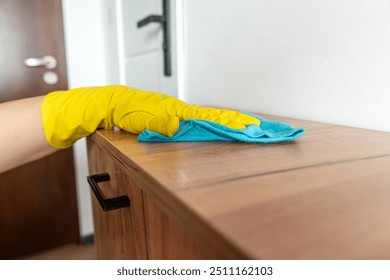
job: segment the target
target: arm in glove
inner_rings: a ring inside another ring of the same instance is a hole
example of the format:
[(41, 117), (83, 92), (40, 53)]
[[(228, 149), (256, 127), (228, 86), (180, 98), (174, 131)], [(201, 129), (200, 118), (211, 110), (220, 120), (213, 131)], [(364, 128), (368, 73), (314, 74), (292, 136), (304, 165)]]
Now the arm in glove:
[(51, 145), (57, 148), (64, 148), (69, 147), (80, 138), (92, 134), (96, 129), (117, 127), (136, 134), (140, 133), (145, 129), (152, 130), (168, 136), (174, 135), (178, 129), (180, 121), (186, 119), (202, 119), (218, 123), (236, 129), (242, 129), (251, 124), (259, 124), (259, 120), (250, 116), (234, 111), (223, 109), (217, 109), (190, 105), (176, 98), (161, 93), (144, 91), (124, 86), (105, 86), (74, 89), (66, 91), (59, 91), (48, 94), (43, 100), (41, 111), (44, 130), (46, 138)]

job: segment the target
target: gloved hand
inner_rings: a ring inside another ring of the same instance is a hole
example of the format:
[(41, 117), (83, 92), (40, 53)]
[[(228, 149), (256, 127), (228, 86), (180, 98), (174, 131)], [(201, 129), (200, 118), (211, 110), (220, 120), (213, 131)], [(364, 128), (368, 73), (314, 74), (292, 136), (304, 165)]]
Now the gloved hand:
[(179, 121), (186, 119), (202, 119), (218, 123), (236, 129), (242, 129), (251, 124), (259, 124), (259, 120), (250, 116), (234, 111), (223, 109), (217, 109), (190, 105), (176, 98), (161, 93), (144, 91), (124, 86), (107, 86), (103, 87), (92, 87), (53, 92), (45, 96), (42, 103), (41, 113), (45, 135), (49, 143), (56, 148), (65, 148), (69, 147), (80, 138), (90, 135), (98, 128), (111, 128), (115, 126), (138, 135), (145, 129), (155, 131), (168, 136), (174, 135), (179, 126)]

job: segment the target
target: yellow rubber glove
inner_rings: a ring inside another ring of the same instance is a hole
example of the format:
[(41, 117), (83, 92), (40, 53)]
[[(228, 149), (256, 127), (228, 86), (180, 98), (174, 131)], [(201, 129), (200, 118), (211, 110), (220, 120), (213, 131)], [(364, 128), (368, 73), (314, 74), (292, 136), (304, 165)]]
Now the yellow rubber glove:
[(161, 93), (144, 91), (126, 86), (106, 86), (104, 87), (92, 87), (53, 92), (44, 97), (41, 110), (43, 125), (46, 138), (51, 145), (57, 148), (66, 148), (71, 146), (79, 139), (93, 133), (96, 129), (117, 127), (136, 134), (140, 133), (145, 129), (155, 131), (168, 136), (173, 136), (179, 128), (179, 121), (186, 119), (202, 119), (222, 124), (235, 129), (242, 129), (251, 124), (260, 124), (258, 119), (238, 112), (224, 109), (217, 109), (190, 105), (176, 98)]

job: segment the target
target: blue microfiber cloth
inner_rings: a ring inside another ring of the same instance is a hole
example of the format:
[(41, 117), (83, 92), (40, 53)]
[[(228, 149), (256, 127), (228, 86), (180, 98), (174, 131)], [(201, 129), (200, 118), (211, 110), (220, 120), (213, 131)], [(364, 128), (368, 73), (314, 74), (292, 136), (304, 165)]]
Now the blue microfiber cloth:
[(192, 119), (185, 120), (180, 122), (178, 131), (172, 137), (168, 137), (159, 133), (148, 130), (144, 130), (138, 137), (138, 142), (192, 142), (215, 141), (235, 141), (253, 143), (272, 143), (292, 140), (302, 135), (304, 132), (304, 128), (294, 128), (285, 123), (267, 120), (257, 115), (245, 112), (244, 113), (259, 119), (261, 123), (260, 126), (256, 125), (250, 125), (243, 129), (232, 129), (223, 125), (204, 120)]

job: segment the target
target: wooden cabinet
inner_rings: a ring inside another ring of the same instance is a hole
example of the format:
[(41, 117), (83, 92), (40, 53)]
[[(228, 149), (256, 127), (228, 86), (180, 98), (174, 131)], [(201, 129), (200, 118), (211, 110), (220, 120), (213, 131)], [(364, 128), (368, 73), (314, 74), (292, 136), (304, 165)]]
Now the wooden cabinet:
[(264, 116), (270, 119), (288, 122), (296, 127), (304, 127), (307, 133), (296, 141), (277, 144), (257, 144), (210, 142), (204, 143), (138, 143), (135, 136), (124, 131), (104, 130), (98, 131), (88, 139), (90, 174), (108, 172), (111, 178), (110, 182), (98, 183), (106, 198), (127, 195), (130, 199), (130, 207), (104, 212), (93, 197), (95, 232), (98, 257), (102, 259), (388, 259), (390, 255), (390, 172), (390, 133), (381, 132), (270, 116)]

